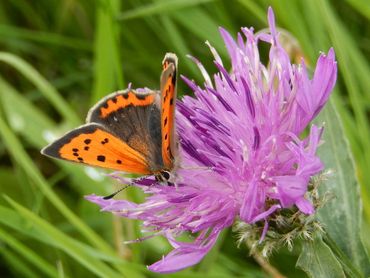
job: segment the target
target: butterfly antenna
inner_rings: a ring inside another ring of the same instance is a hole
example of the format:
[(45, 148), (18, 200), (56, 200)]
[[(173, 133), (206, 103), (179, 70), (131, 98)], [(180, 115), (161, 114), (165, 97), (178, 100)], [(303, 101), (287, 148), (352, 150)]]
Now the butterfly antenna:
[(133, 184), (128, 184), (124, 186), (120, 189), (114, 192), (113, 194), (103, 197), (104, 200), (108, 200), (111, 199), (119, 193), (124, 190), (131, 186)]
[(212, 170), (215, 168), (211, 166), (181, 166), (181, 169), (188, 170)]

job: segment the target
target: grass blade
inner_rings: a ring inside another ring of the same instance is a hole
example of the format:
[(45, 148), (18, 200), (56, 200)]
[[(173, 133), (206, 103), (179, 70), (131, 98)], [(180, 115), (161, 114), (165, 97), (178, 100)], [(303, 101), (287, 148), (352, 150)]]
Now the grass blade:
[(53, 105), (57, 110), (67, 121), (77, 125), (80, 122), (76, 114), (48, 81), (35, 70), (32, 66), (22, 59), (12, 54), (4, 52), (0, 52), (0, 61), (4, 62), (8, 64), (16, 69), (25, 77), (35, 85), (40, 91)]
[[(50, 142), (50, 137), (60, 136), (67, 131), (66, 126), (56, 128), (54, 123), (38, 108), (26, 99), (0, 76), (0, 96), (4, 109), (5, 115), (13, 131), (22, 136), (36, 149), (40, 149)], [(107, 194), (113, 190), (107, 183), (103, 173), (94, 178), (91, 177), (94, 170), (81, 166), (72, 165), (63, 161), (55, 161), (62, 169), (65, 175), (69, 176), (74, 187), (82, 194), (86, 194), (91, 193), (92, 190), (98, 194)], [(32, 122), (28, 120), (32, 118)], [(19, 109), (14, 109), (15, 106)]]
[(117, 20), (126, 20), (143, 17), (164, 13), (172, 11), (180, 10), (188, 7), (195, 6), (205, 3), (210, 2), (215, 0), (173, 0), (171, 1), (157, 1), (153, 3), (141, 6), (135, 9), (130, 10), (122, 13), (117, 16)]
[(121, 65), (119, 39), (119, 26), (117, 21), (115, 21), (116, 14), (120, 11), (120, 2), (116, 0), (104, 0), (99, 2), (96, 18), (97, 18), (97, 26), (94, 47), (95, 58), (94, 73), (94, 82), (92, 98), (92, 103), (96, 102), (101, 98), (111, 92), (124, 88), (123, 74)]
[(11, 251), (7, 249), (3, 248), (1, 248), (0, 256), (3, 256), (2, 261), (7, 263), (8, 268), (7, 271), (2, 271), (2, 275), (9, 274), (9, 272), (12, 273), (16, 273), (16, 275), (22, 275), (17, 277), (32, 278), (38, 278), (39, 276), (38, 274), (34, 273), (33, 269), (32, 269), (22, 260), (20, 260), (18, 254), (15, 254)]
[(107, 276), (110, 277), (121, 277), (121, 276), (99, 260), (89, 257), (77, 246), (69, 238), (69, 237), (60, 232), (60, 231), (30, 211), (20, 205), (8, 197), (5, 196), (5, 198), (14, 209), (25, 219), (31, 223), (37, 228), (43, 231), (44, 236), (48, 236), (51, 240), (56, 241), (60, 243), (60, 248), (69, 255), (78, 261), (88, 269), (92, 272), (101, 277)]
[(0, 240), (4, 242), (10, 246), (13, 249), (36, 267), (42, 272), (49, 277), (58, 277), (58, 273), (56, 269), (53, 267), (46, 261), (40, 257), (32, 250), (27, 247), (20, 242), (18, 241), (9, 234), (0, 228)]
[(33, 163), (31, 158), (26, 154), (21, 144), (18, 139), (6, 124), (2, 118), (0, 118), (0, 135), (7, 148), (14, 159), (18, 164), (27, 174), (30, 179), (34, 181), (34, 182), (44, 194), (51, 204), (53, 204), (60, 212), (67, 219), (78, 229), (80, 233), (84, 235), (92, 244), (96, 246), (100, 249), (108, 252), (112, 252), (111, 248), (96, 234), (72, 212), (62, 201), (49, 187), (46, 181), (40, 173)]
[(52, 33), (31, 30), (17, 27), (9, 25), (0, 24), (0, 36), (3, 37), (19, 39), (33, 41), (37, 43), (41, 43), (63, 47), (82, 50), (87, 51), (92, 51), (91, 44), (90, 42), (75, 38), (68, 37)]

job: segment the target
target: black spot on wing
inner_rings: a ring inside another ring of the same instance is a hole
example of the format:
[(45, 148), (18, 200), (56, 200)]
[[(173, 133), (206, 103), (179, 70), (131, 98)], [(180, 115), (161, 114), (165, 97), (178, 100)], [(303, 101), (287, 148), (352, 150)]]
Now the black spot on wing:
[(103, 155), (98, 155), (97, 158), (97, 160), (101, 162), (105, 162), (106, 157)]
[[(48, 156), (58, 158), (62, 158), (60, 153), (60, 149), (65, 145), (71, 142), (72, 139), (80, 135), (81, 134), (90, 134), (95, 132), (99, 127), (98, 125), (94, 124), (89, 124), (75, 129), (69, 132), (43, 149), (42, 149), (41, 153)], [(89, 144), (91, 143), (91, 139), (85, 139), (84, 142), (85, 144)], [(74, 148), (70, 150), (75, 153), (79, 153), (77, 148)], [(77, 151), (74, 150), (76, 149)]]
[(110, 139), (106, 138), (100, 142), (102, 143), (100, 144), (104, 144), (103, 145), (109, 142), (109, 140)]

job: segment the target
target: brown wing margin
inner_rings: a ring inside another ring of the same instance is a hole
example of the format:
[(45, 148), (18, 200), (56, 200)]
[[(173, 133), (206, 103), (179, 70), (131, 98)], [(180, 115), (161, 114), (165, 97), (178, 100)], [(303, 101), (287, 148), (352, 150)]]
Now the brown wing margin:
[(163, 67), (161, 78), (161, 120), (162, 142), (162, 156), (165, 167), (169, 170), (173, 168), (173, 162), (176, 150), (175, 118), (175, 109), (176, 97), (177, 68), (178, 60), (176, 55), (172, 53), (167, 53), (162, 63)]

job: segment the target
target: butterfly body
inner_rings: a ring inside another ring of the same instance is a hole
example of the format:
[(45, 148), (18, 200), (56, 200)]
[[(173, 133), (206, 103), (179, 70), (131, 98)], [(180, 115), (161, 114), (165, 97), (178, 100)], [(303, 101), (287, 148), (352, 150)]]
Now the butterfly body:
[(174, 114), (176, 95), (176, 83), (177, 61), (176, 55), (169, 53), (164, 57), (161, 79), (161, 91), (146, 89), (133, 90), (131, 88), (108, 95), (91, 108), (86, 119), (86, 124), (69, 132), (43, 149), (42, 153), (48, 156), (65, 160), (142, 175), (155, 175), (158, 180), (168, 177), (167, 173), (171, 172), (174, 167), (174, 157), (177, 151), (174, 118)]

